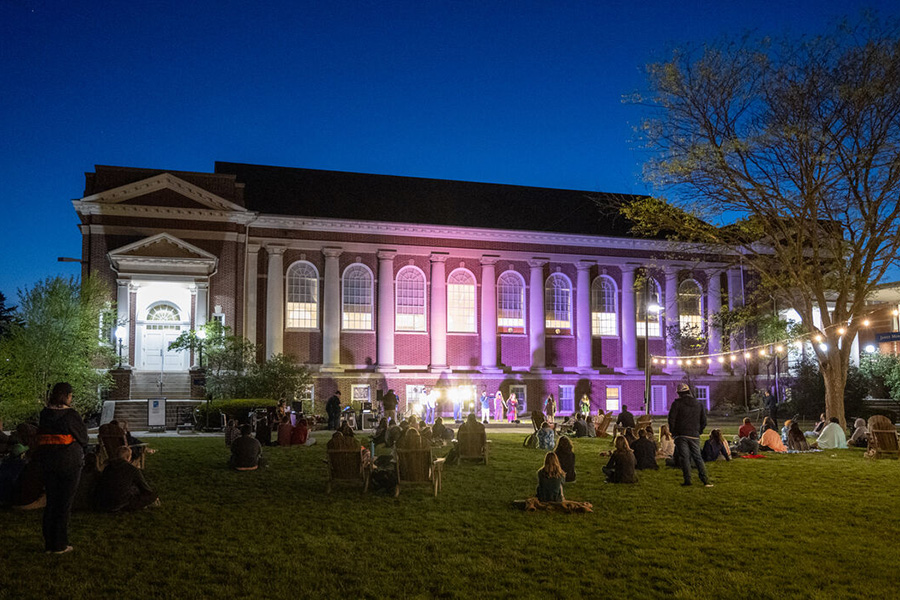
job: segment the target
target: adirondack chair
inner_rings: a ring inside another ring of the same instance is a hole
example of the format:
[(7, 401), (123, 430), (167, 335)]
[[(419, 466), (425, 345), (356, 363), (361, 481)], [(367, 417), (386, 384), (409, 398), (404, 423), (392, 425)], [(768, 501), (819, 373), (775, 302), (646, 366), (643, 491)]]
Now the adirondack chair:
[(394, 450), (396, 459), (398, 482), (395, 488), (395, 497), (399, 496), (401, 484), (431, 484), (434, 496), (440, 491), (442, 484), (442, 474), (445, 458), (433, 459), (431, 447), (410, 449), (398, 448)]
[(486, 466), (489, 460), (490, 440), (486, 440), (480, 432), (469, 432), (461, 431), (457, 433), (456, 445), (457, 443), (458, 454), (457, 465), (461, 459), (470, 460), (483, 461)]
[[(120, 447), (128, 445), (124, 433), (120, 434), (102, 434), (98, 435), (98, 464), (101, 471), (116, 455), (117, 451)], [(133, 456), (131, 463), (139, 469), (144, 469), (145, 465), (146, 450), (147, 444), (145, 443), (131, 445)], [(145, 449), (138, 453), (133, 452), (137, 448)]]
[(652, 423), (652, 416), (645, 414), (638, 417), (636, 421), (636, 426), (634, 430), (635, 437), (638, 433), (641, 429), (647, 429)]
[(609, 412), (598, 415), (598, 420), (596, 426), (597, 437), (608, 437), (609, 433), (608, 431), (609, 427), (612, 422), (613, 414), (610, 410)]
[(334, 482), (350, 482), (363, 484), (363, 493), (367, 493), (371, 474), (371, 464), (364, 462), (359, 447), (351, 448), (333, 448), (327, 449), (327, 461), (329, 478), (327, 484), (326, 492), (330, 494)]
[(875, 458), (889, 458), (898, 459), (900, 456), (900, 448), (898, 448), (898, 442), (897, 431), (891, 420), (884, 416), (880, 415), (871, 416), (867, 425), (869, 433), (868, 440), (868, 450), (867, 454)]

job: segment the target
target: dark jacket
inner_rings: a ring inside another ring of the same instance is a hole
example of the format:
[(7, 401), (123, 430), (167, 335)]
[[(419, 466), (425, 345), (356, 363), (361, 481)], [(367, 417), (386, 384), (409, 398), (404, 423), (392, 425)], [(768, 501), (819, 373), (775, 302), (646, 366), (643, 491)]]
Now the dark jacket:
[(613, 452), (607, 465), (602, 469), (610, 483), (637, 483), (637, 476), (635, 470), (636, 464), (636, 460), (633, 452), (626, 450)]
[(673, 437), (681, 436), (699, 438), (707, 424), (706, 408), (692, 396), (690, 391), (680, 393), (671, 406), (668, 416), (668, 426)]
[(623, 410), (618, 416), (616, 421), (616, 425), (627, 428), (635, 428), (635, 420), (633, 414), (626, 410)]
[(562, 476), (554, 479), (549, 477), (544, 474), (543, 470), (538, 472), (538, 486), (536, 491), (536, 495), (539, 501), (544, 502), (561, 502), (563, 499), (563, 487), (564, 477)]
[(636, 469), (640, 470), (649, 469), (658, 469), (658, 465), (656, 461), (656, 452), (657, 448), (655, 442), (648, 438), (639, 438), (631, 445), (636, 461)]
[(391, 411), (396, 410), (399, 401), (396, 395), (392, 392), (387, 392), (382, 398), (382, 405), (385, 411)]
[(262, 450), (260, 442), (254, 438), (242, 435), (231, 443), (231, 458), (230, 463), (233, 468), (250, 468), (258, 466)]
[[(71, 408), (57, 409), (48, 407), (41, 410), (38, 432), (38, 439), (40, 459), (45, 470), (51, 470), (80, 471), (83, 463), (84, 450), (88, 444), (88, 436), (85, 424), (78, 412)], [(47, 444), (48, 439), (41, 436), (72, 436), (73, 443), (67, 444)]]
[(572, 482), (576, 481), (575, 460), (575, 456), (574, 452), (568, 452), (557, 449), (555, 452), (560, 463), (561, 468), (565, 471), (565, 482)]
[(122, 459), (111, 460), (102, 473), (96, 487), (94, 502), (96, 510), (114, 512), (126, 508), (131, 502), (134, 496), (144, 492), (152, 493), (152, 490), (146, 482), (140, 470), (128, 462)]
[(336, 395), (332, 395), (327, 401), (325, 407), (327, 415), (338, 415), (341, 411), (341, 402), (340, 398)]
[(712, 439), (708, 439), (705, 443), (701, 452), (701, 456), (705, 462), (709, 462), (716, 461), (721, 455), (726, 461), (730, 461), (730, 457), (725, 448), (725, 446)]

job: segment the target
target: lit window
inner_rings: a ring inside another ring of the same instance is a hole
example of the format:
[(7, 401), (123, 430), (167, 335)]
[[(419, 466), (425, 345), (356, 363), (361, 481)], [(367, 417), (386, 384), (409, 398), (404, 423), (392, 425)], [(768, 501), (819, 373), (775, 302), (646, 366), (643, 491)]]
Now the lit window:
[(165, 303), (161, 303), (156, 305), (149, 309), (146, 318), (148, 322), (145, 326), (146, 330), (181, 330), (181, 317), (179, 309), (173, 305)]
[(646, 297), (646, 287), (644, 283), (638, 283), (635, 287), (636, 332), (638, 337), (645, 337), (645, 320), (646, 318), (649, 331), (649, 336), (657, 338), (661, 336), (660, 316), (661, 312), (651, 313), (648, 316), (648, 305), (650, 301), (655, 302), (658, 306), (660, 297), (660, 289), (658, 283), (651, 278), (650, 283), (651, 293), (649, 298)]
[(596, 278), (592, 284), (591, 291), (592, 336), (617, 336), (617, 298), (615, 282), (609, 277), (604, 275)]
[(451, 273), (448, 279), (447, 294), (448, 301), (447, 328), (448, 332), (476, 332), (476, 317), (475, 306), (476, 288), (474, 276), (468, 271), (464, 269), (457, 269)]
[(553, 333), (571, 333), (571, 318), (572, 302), (571, 285), (567, 277), (559, 273), (554, 273), (547, 280), (545, 286), (545, 327)]
[(425, 297), (426, 293), (425, 277), (421, 270), (413, 266), (406, 266), (399, 271), (396, 278), (396, 321), (395, 326), (397, 331), (426, 331), (425, 321), (426, 313)]
[(621, 404), (621, 386), (606, 386), (606, 411), (619, 411)]
[(513, 271), (508, 271), (499, 276), (497, 287), (498, 317), (498, 331), (502, 333), (523, 333), (525, 313), (524, 308), (524, 280), (519, 274)]
[(361, 264), (354, 264), (346, 269), (343, 276), (343, 295), (342, 328), (346, 330), (371, 330), (373, 325), (373, 277), (368, 268)]
[(682, 330), (687, 329), (696, 329), (698, 334), (702, 329), (702, 295), (700, 287), (698, 283), (691, 278), (682, 282), (678, 287), (678, 305), (680, 326)]
[(318, 327), (318, 274), (316, 268), (309, 262), (296, 262), (289, 267), (286, 278), (287, 282), (286, 327), (291, 328), (299, 328), (314, 329)]

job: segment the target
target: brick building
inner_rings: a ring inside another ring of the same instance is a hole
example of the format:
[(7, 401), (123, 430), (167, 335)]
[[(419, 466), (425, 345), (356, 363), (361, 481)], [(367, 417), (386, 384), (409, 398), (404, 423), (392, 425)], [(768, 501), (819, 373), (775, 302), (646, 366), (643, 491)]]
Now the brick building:
[[(721, 306), (742, 302), (742, 273), (712, 253), (674, 253), (666, 241), (631, 238), (628, 225), (613, 208), (617, 196), (589, 192), (239, 164), (219, 162), (212, 173), (98, 166), (87, 175), (84, 197), (73, 202), (82, 224), (84, 269), (108, 280), (124, 330), (123, 361), (129, 367), (126, 399), (151, 396), (141, 378), (164, 382), (162, 393), (175, 398), (189, 383), (188, 371), (198, 357), (167, 350), (167, 344), (181, 332), (215, 318), (258, 345), (260, 356), (283, 352), (312, 367), (316, 380), (310, 395), (319, 405), (338, 387), (346, 400), (374, 400), (379, 392), (393, 387), (404, 406), (415, 402), (425, 387), (437, 392), (443, 413), (455, 398), (469, 406), (482, 391), (516, 393), (527, 409), (539, 408), (549, 393), (558, 398), (561, 413), (571, 413), (583, 394), (589, 394), (593, 407), (639, 409), (643, 404), (645, 355), (673, 355), (664, 333), (671, 324), (698, 324), (706, 330), (712, 355), (721, 351), (721, 337), (707, 318)], [(687, 367), (698, 395), (712, 406), (735, 389), (737, 378), (719, 362), (703, 360), (690, 367), (663, 363), (653, 370), (651, 412), (664, 414)], [(646, 312), (650, 298), (658, 298), (663, 309), (659, 314)]]

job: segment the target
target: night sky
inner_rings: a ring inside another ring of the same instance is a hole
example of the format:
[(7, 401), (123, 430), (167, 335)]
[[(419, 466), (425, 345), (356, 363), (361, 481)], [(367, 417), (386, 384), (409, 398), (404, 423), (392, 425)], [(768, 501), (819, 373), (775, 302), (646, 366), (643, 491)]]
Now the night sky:
[(640, 108), (622, 103), (622, 96), (643, 87), (643, 64), (665, 58), (671, 46), (754, 29), (770, 34), (819, 32), (839, 16), (856, 16), (862, 6), (874, 7), (883, 15), (900, 13), (897, 0), (865, 2), (826, 0), (743, 2), (701, 0), (628, 2), (488, 1), (235, 2), (224, 0), (129, 2), (98, 0), (0, 0), (0, 177), (5, 226), (0, 237), (0, 290), (15, 304), (16, 290), (51, 274), (78, 274), (78, 264), (56, 263), (56, 256), (80, 257), (80, 238), (70, 200), (83, 196), (84, 174), (96, 164), (211, 171), (215, 160), (613, 192), (642, 193), (641, 165), (645, 157), (633, 140), (632, 128), (641, 120)]

